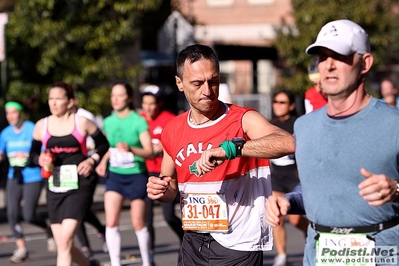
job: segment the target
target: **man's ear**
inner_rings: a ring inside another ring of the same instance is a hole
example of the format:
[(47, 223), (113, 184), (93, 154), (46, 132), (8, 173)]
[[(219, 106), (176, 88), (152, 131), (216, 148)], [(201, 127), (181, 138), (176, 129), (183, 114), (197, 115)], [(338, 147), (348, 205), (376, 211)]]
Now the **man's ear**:
[(175, 76), (176, 84), (179, 90), (179, 91), (183, 92), (183, 84), (181, 79), (177, 76)]
[(362, 58), (363, 63), (361, 73), (364, 74), (368, 72), (371, 69), (374, 59), (371, 53), (367, 53), (363, 55)]

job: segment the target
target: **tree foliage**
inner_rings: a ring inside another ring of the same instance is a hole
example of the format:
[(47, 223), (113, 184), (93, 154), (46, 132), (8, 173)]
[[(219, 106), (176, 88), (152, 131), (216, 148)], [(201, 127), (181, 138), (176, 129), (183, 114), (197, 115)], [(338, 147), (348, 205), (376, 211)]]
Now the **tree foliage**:
[(309, 87), (310, 83), (307, 77), (307, 67), (312, 59), (304, 53), (307, 46), (315, 41), (318, 33), (322, 26), (330, 21), (340, 19), (348, 19), (357, 23), (363, 27), (368, 34), (370, 39), (372, 52), (375, 59), (373, 69), (374, 71), (383, 65), (399, 64), (399, 43), (398, 2), (395, 0), (370, 0), (366, 1), (360, 0), (337, 0), (333, 1), (323, 0), (292, 0), (295, 20), (295, 25), (290, 25), (284, 22), (282, 27), (278, 31), (278, 36), (275, 42), (276, 47), (287, 64), (285, 68), (283, 80), (284, 86), (290, 88), (299, 93), (301, 93)]
[(77, 91), (78, 97), (83, 106), (96, 114), (110, 112), (109, 96), (109, 88), (115, 80), (135, 81), (141, 69), (137, 57), (137, 53), (132, 48), (139, 47), (140, 35), (139, 25), (141, 16), (146, 12), (156, 10), (160, 5), (162, 0), (22, 0), (15, 0), (13, 9), (9, 16), (9, 23), (6, 27), (9, 80), (7, 99), (19, 99), (29, 106), (36, 118), (43, 116), (47, 110), (47, 90), (54, 81), (64, 81), (73, 85)]

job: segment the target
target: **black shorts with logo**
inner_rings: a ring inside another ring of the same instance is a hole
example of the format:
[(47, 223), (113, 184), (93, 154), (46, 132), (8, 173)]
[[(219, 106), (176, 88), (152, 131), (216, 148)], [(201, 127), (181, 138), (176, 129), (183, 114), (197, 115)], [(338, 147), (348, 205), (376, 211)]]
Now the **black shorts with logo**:
[(226, 248), (221, 245), (208, 233), (197, 233), (193, 231), (186, 231), (184, 235), (180, 251), (178, 266), (263, 266), (263, 251), (239, 251)]

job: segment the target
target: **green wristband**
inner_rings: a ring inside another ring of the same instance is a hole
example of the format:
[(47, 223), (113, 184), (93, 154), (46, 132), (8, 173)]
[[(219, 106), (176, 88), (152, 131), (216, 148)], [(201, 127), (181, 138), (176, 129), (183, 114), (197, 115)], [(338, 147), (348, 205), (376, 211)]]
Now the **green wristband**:
[(235, 145), (232, 141), (228, 140), (226, 140), (220, 144), (219, 147), (220, 147), (224, 150), (226, 154), (226, 158), (229, 160), (235, 159), (237, 155), (236, 153), (236, 149)]

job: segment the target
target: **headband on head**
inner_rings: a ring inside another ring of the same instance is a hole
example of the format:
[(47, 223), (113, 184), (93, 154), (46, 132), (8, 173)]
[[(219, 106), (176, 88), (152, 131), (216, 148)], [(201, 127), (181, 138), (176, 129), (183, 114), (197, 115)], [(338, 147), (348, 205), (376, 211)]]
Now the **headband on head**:
[(7, 102), (4, 107), (6, 109), (10, 108), (14, 108), (20, 111), (23, 111), (23, 107), (20, 103), (12, 101), (8, 102)]

